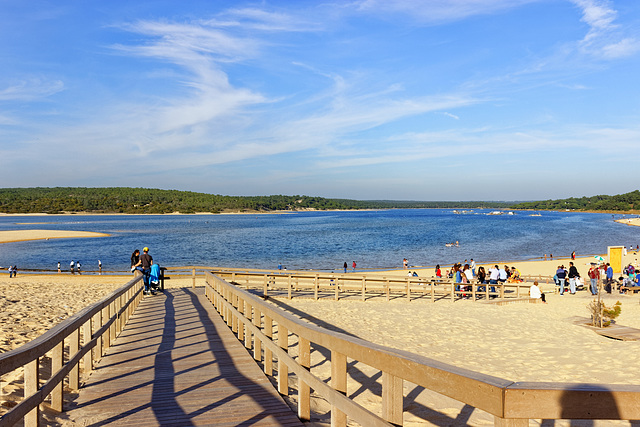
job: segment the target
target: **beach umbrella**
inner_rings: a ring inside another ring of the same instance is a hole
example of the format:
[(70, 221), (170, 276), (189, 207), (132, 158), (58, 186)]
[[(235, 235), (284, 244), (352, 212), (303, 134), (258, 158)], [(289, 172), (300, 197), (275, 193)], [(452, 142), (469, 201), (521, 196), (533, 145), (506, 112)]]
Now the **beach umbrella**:
[(598, 261), (604, 261), (604, 258), (601, 256), (597, 255), (593, 257)]

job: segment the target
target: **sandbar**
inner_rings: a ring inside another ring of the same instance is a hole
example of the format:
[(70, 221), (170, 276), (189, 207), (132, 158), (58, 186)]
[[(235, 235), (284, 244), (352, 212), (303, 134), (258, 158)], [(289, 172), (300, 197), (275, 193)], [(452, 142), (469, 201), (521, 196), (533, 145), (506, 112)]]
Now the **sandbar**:
[(101, 237), (106, 237), (110, 234), (95, 232), (63, 230), (44, 230), (32, 229), (30, 230), (10, 230), (0, 231), (0, 243), (4, 243), (37, 240), (45, 240), (63, 238), (78, 238)]

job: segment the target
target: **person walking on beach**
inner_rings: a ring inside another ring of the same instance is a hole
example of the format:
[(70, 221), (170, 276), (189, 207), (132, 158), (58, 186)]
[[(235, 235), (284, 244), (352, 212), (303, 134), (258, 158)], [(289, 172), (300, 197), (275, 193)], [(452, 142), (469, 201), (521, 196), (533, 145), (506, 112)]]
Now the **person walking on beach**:
[(98, 266), (99, 274), (103, 273), (102, 272), (102, 265), (101, 260), (98, 260)]
[(355, 272), (356, 270), (356, 263), (354, 260), (352, 263), (352, 271)]
[(558, 268), (556, 272), (556, 276), (558, 280), (560, 295), (564, 295), (564, 289), (566, 276), (566, 272), (563, 266), (558, 266)]
[(574, 260), (575, 260), (576, 256), (576, 252), (574, 250), (571, 255), (571, 259)]
[(580, 276), (573, 262), (570, 262), (570, 266), (568, 275), (569, 279), (570, 288), (570, 292), (572, 295), (576, 293), (576, 283), (578, 279)]
[(59, 262), (57, 262), (57, 269), (58, 273), (61, 273), (61, 263)]
[(134, 267), (142, 266), (142, 270), (144, 286), (144, 294), (148, 295), (150, 292), (149, 284), (150, 280), (151, 267), (153, 264), (153, 260), (152, 256), (148, 254), (149, 250), (148, 246), (143, 248), (143, 253), (140, 257), (138, 262)]
[(80, 273), (81, 275), (81, 266), (80, 261), (77, 261), (76, 264), (76, 269), (79, 275)]
[(9, 274), (9, 278), (12, 278), (13, 276), (13, 274), (14, 270), (12, 265), (10, 265), (8, 269)]
[(73, 260), (71, 260), (70, 265), (70, 270), (71, 274), (75, 274), (74, 270), (75, 264)]
[(344, 263), (344, 273), (346, 273), (348, 268), (348, 265), (346, 261)]
[(403, 269), (407, 269), (408, 267), (408, 261), (405, 257), (403, 260)]
[(470, 266), (472, 273), (473, 277), (476, 277), (476, 264), (473, 258), (471, 259), (470, 260)]
[(442, 274), (441, 269), (439, 263), (435, 268), (435, 273), (436, 277), (441, 278), (442, 278)]

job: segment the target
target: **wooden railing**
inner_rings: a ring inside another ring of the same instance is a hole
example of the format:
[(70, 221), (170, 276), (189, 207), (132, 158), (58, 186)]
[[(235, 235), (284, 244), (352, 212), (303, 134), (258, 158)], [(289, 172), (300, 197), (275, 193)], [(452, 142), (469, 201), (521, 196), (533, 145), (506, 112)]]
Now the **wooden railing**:
[[(255, 360), (262, 364), (265, 373), (271, 377), (274, 373), (274, 356), (276, 360), (277, 390), (284, 395), (289, 394), (289, 371), (297, 376), (297, 412), (301, 420), (310, 420), (310, 389), (314, 391), (331, 404), (331, 426), (345, 426), (348, 418), (361, 425), (372, 426), (403, 425), (403, 385), (405, 381), (444, 395), (493, 415), (495, 426), (529, 426), (529, 419), (614, 419), (633, 420), (640, 419), (640, 385), (603, 385), (560, 383), (516, 382), (475, 372), (428, 358), (378, 345), (304, 322), (213, 274), (206, 273), (206, 295), (238, 338), (253, 354)], [(363, 363), (381, 372), (382, 384), (382, 397), (379, 411), (374, 413), (355, 402), (347, 395), (347, 358)], [(311, 344), (330, 350), (331, 379), (329, 384), (311, 372)], [(297, 337), (297, 352), (289, 347), (289, 334)], [(295, 358), (289, 353), (298, 353)]]
[[(82, 366), (84, 377), (88, 376), (96, 362), (104, 355), (106, 350), (120, 333), (142, 298), (142, 276), (137, 276), (115, 292), (67, 319), (32, 341), (14, 350), (0, 354), (0, 377), (21, 368), (24, 368), (24, 399), (0, 418), (0, 427), (10, 426), (24, 418), (24, 426), (37, 426), (39, 422), (39, 406), (50, 396), (51, 409), (59, 412), (63, 411), (63, 387), (66, 376), (70, 390), (78, 390), (80, 385), (80, 366)], [(51, 376), (47, 379), (40, 378), (40, 363), (51, 351)], [(68, 356), (65, 362), (65, 348)]]
[(461, 298), (470, 298), (474, 301), (485, 300), (496, 297), (501, 298), (519, 298), (528, 297), (530, 285), (523, 283), (481, 284), (464, 284), (456, 283), (451, 279), (392, 276), (388, 277), (361, 275), (356, 273), (342, 274), (312, 273), (290, 273), (256, 272), (232, 270), (215, 270), (211, 272), (233, 284), (246, 288), (261, 289), (263, 296), (285, 296), (289, 299), (304, 295), (316, 300), (320, 297), (338, 299), (348, 297), (357, 297), (363, 301), (375, 296), (384, 296), (388, 301), (392, 298), (404, 298), (408, 301), (418, 298), (428, 298), (432, 301), (449, 298), (451, 302)]

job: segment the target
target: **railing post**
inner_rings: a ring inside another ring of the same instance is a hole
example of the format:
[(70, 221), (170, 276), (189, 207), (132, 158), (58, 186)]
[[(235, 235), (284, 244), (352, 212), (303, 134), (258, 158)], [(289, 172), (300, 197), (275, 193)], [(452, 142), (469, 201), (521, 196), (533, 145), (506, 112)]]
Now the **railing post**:
[[(107, 350), (110, 346), (110, 329), (107, 329), (102, 335), (103, 345), (102, 352), (100, 355), (101, 357), (105, 355)], [(107, 324), (109, 320), (109, 304), (101, 310), (101, 327)]]
[(196, 287), (196, 270), (194, 267), (192, 270), (192, 288), (195, 289)]
[(109, 343), (114, 342), (117, 335), (116, 326), (117, 328), (117, 314), (116, 303), (114, 299), (109, 305), (109, 321), (110, 319), (115, 318), (110, 327), (109, 328)]
[[(265, 347), (264, 366), (264, 371), (267, 376), (272, 376), (273, 372), (273, 357), (272, 352), (269, 348)], [(264, 333), (267, 338), (272, 339), (273, 335), (273, 322), (271, 317), (265, 315), (264, 324)]]
[[(346, 395), (347, 385), (347, 370), (346, 355), (340, 353), (334, 350), (331, 350), (331, 386), (337, 391), (345, 395)], [(346, 426), (346, 414), (341, 411), (336, 407), (332, 405), (331, 410), (331, 427), (342, 427)]]
[(241, 318), (242, 317), (244, 317), (245, 309), (245, 303), (243, 299), (238, 296), (239, 299), (237, 303), (238, 307), (237, 308), (241, 316), (238, 318), (237, 336), (239, 341), (242, 342), (244, 341), (244, 330), (245, 328), (244, 323)]
[(265, 296), (265, 298), (268, 294), (268, 275), (266, 274), (264, 275), (263, 290), (263, 296)]
[(338, 301), (339, 299), (339, 278), (333, 276), (333, 278), (335, 289), (335, 301)]
[[(87, 378), (91, 372), (93, 367), (93, 358), (92, 354), (96, 353), (96, 346), (93, 349), (87, 352), (83, 358), (84, 372), (85, 379)], [(89, 318), (83, 325), (83, 344), (86, 345), (92, 340), (92, 328), (93, 318)]]
[(402, 378), (396, 377), (384, 371), (382, 373), (382, 413), (385, 420), (395, 425), (399, 426), (403, 426), (403, 382)]
[[(304, 421), (310, 421), (310, 388), (300, 377), (298, 380), (298, 418)], [(307, 370), (310, 370), (310, 341), (300, 336), (298, 345), (299, 351), (299, 359), (298, 363)]]
[[(98, 361), (102, 357), (103, 351), (102, 337), (98, 336), (96, 340), (96, 346), (94, 347), (93, 358), (94, 361)], [(94, 328), (98, 331), (101, 327), (102, 323), (102, 310), (97, 312), (95, 316)]]
[[(288, 395), (288, 368), (285, 361), (281, 358), (278, 358), (278, 374), (277, 378), (278, 388), (278, 392), (283, 395)], [(279, 323), (277, 326), (277, 338), (278, 344), (283, 350), (288, 351), (288, 329)]]
[(318, 300), (319, 282), (318, 274), (316, 274), (314, 278), (314, 300)]
[(361, 297), (362, 301), (365, 301), (366, 285), (366, 279), (363, 275), (362, 282), (362, 295)]
[[(62, 340), (54, 346), (52, 350), (51, 367), (51, 377), (62, 368), (63, 366), (64, 344), (64, 340)], [(64, 380), (56, 385), (53, 389), (51, 393), (51, 408), (55, 411), (62, 412), (63, 400), (63, 386)]]
[[(37, 358), (25, 365), (24, 380), (24, 396), (25, 398), (37, 392), (39, 385), (39, 358)], [(39, 427), (39, 405), (35, 405), (37, 406), (24, 417), (24, 423), (25, 427)]]
[[(73, 357), (78, 353), (80, 345), (80, 336), (79, 329), (75, 329), (69, 336), (69, 360)], [(79, 363), (74, 365), (69, 374), (69, 386), (71, 390), (79, 390)]]
[(389, 279), (386, 279), (385, 285), (386, 293), (386, 299), (388, 303), (390, 300), (390, 283)]
[[(238, 326), (241, 322), (237, 315), (236, 317), (235, 314), (232, 319), (232, 323), (231, 327), (233, 332), (237, 334), (238, 332)], [(238, 309), (238, 303), (239, 297), (236, 293), (232, 295), (232, 299), (230, 302), (233, 307), (237, 309)]]
[[(253, 341), (254, 341), (253, 356), (255, 360), (259, 362), (261, 359), (262, 347), (260, 338), (258, 334), (254, 334)], [(253, 325), (260, 329), (262, 321), (261, 320), (261, 313), (257, 305), (254, 311), (253, 321)]]
[(288, 300), (291, 300), (292, 298), (292, 280), (291, 282), (292, 277), (290, 274), (288, 277)]
[[(251, 348), (252, 334), (247, 324), (245, 331), (245, 338), (244, 342), (245, 348), (249, 349)], [(252, 305), (245, 301), (246, 307), (245, 313), (245, 317), (248, 321), (250, 323), (252, 319)]]

